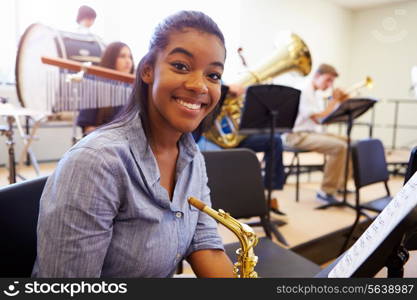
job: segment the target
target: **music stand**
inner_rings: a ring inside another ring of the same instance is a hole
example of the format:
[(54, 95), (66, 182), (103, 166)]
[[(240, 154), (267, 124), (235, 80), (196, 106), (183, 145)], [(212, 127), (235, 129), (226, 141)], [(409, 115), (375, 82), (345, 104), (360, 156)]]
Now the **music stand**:
[[(404, 185), (408, 182), (411, 177), (417, 172), (417, 146), (411, 150), (411, 152), (408, 164), (405, 175), (404, 181)], [(409, 232), (411, 233), (407, 236), (407, 240), (405, 244), (405, 248), (408, 250), (417, 250), (417, 231), (413, 232)]]
[(388, 268), (388, 277), (403, 277), (404, 265), (408, 259), (408, 250), (414, 250), (407, 245), (410, 240), (411, 234), (415, 232), (417, 228), (417, 175), (414, 175), (411, 179), (394, 198), (390, 203), (378, 216), (352, 247), (339, 256), (333, 263), (318, 273), (315, 277), (372, 277), (385, 266)]
[[(293, 128), (297, 115), (300, 95), (300, 91), (291, 87), (269, 84), (271, 85), (258, 85), (249, 87), (246, 92), (244, 109), (243, 110), (239, 130), (241, 134), (255, 134), (268, 132), (270, 135), (270, 147), (271, 159), (269, 165), (265, 166), (269, 176), (266, 189), (268, 190), (267, 203), (269, 212), (268, 216), (268, 220), (271, 225), (270, 211), (272, 198), (272, 185), (274, 173), (275, 159), (275, 132), (288, 132)], [(278, 239), (287, 245), (284, 238), (274, 226), (270, 229)]]
[(347, 185), (349, 169), (349, 165), (351, 148), (351, 132), (353, 125), (353, 120), (364, 114), (367, 111), (378, 101), (370, 98), (352, 98), (346, 100), (339, 105), (333, 112), (326, 117), (320, 120), (320, 123), (325, 125), (335, 123), (346, 123), (347, 149), (347, 153), (345, 163), (344, 185), (343, 196), (343, 201), (337, 201), (335, 200), (327, 204), (317, 207), (317, 209), (325, 209), (332, 206), (346, 206), (351, 208), (356, 209), (355, 207), (347, 202)]

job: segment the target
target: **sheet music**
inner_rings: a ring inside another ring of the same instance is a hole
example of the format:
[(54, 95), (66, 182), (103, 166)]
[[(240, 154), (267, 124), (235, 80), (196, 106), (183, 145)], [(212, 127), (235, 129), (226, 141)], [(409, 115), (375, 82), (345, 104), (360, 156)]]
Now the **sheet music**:
[(417, 171), (402, 189), (397, 194), (366, 230), (345, 254), (329, 273), (328, 278), (346, 278), (351, 276), (385, 239), (392, 231), (417, 204)]

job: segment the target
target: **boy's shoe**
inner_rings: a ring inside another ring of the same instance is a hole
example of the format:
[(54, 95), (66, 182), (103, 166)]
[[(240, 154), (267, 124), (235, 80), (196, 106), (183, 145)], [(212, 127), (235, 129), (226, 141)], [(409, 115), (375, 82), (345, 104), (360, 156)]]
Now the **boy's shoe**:
[(317, 199), (324, 201), (329, 203), (340, 202), (339, 200), (334, 197), (334, 195), (326, 193), (322, 191), (318, 191), (316, 195)]

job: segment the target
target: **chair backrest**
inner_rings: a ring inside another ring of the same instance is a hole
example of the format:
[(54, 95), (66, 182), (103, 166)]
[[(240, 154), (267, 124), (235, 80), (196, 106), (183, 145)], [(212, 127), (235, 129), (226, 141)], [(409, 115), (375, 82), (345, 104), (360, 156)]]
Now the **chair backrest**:
[(352, 155), (353, 175), (356, 188), (360, 188), (378, 182), (388, 182), (389, 176), (385, 155), (384, 147), (382, 143), (379, 139), (365, 139), (358, 141), (352, 145)]
[(413, 148), (410, 154), (410, 156), (406, 172), (404, 182), (404, 184), (406, 184), (408, 180), (412, 177), (417, 170), (417, 146)]
[(248, 218), (256, 216), (264, 217), (268, 213), (262, 177), (260, 163), (255, 153), (251, 150), (242, 148), (236, 149), (228, 149), (217, 151), (211, 151), (203, 152), (206, 163), (208, 179), (208, 185), (211, 191), (212, 206), (216, 209), (220, 208), (229, 213), (235, 218)]
[(18, 183), (7, 186), (0, 189), (0, 277), (30, 277), (36, 256), (36, 232), (39, 209), (39, 204), (42, 192), (47, 179), (47, 176)]

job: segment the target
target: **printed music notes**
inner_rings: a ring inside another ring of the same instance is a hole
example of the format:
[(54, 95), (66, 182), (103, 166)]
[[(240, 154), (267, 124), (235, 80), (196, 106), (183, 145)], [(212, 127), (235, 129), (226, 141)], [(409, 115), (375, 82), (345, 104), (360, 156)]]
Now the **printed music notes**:
[(415, 173), (407, 183), (378, 216), (360, 237), (345, 254), (329, 273), (328, 278), (338, 278), (351, 277), (354, 273), (377, 248), (393, 230), (417, 205), (417, 173)]

